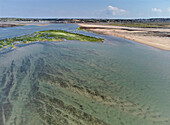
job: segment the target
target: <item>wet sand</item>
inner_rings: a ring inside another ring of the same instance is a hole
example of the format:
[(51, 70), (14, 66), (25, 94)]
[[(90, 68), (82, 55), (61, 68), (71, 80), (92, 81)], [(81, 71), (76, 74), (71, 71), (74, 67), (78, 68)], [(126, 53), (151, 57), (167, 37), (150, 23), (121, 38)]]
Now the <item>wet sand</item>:
[(170, 50), (170, 29), (156, 28), (134, 28), (130, 27), (114, 26), (101, 25), (95, 24), (77, 24), (83, 29), (97, 33), (107, 35), (111, 35), (127, 39), (144, 44), (157, 48), (163, 50)]

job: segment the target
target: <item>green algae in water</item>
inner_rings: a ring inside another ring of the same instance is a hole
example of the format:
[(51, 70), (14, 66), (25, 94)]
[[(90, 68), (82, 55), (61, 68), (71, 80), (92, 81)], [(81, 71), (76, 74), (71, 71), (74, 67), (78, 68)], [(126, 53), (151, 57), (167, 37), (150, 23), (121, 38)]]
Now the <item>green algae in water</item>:
[[(169, 125), (169, 96), (169, 69), (170, 67), (168, 59), (161, 55), (157, 55), (146, 49), (137, 50), (138, 49), (129, 49), (129, 46), (123, 46), (119, 45), (115, 46), (105, 44), (74, 42), (64, 42), (60, 43), (44, 43), (31, 45), (19, 48), (14, 51), (0, 57), (0, 77), (1, 81), (0, 88), (0, 108), (1, 110), (0, 121), (2, 125), (8, 125), (16, 123), (18, 125), (28, 125), (33, 124), (40, 125), (45, 124), (49, 125), (64, 124), (69, 125), (73, 124), (91, 125), (95, 124), (102, 125), (113, 124), (120, 125), (124, 124), (127, 125)], [(140, 57), (145, 57), (145, 61), (144, 59)]]

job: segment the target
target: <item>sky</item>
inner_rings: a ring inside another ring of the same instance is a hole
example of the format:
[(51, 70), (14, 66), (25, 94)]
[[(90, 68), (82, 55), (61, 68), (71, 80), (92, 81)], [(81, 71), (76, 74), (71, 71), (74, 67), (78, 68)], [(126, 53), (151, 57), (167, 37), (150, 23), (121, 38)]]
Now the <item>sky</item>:
[(121, 18), (119, 19), (126, 18), (126, 19), (133, 18), (161, 18), (165, 17), (166, 18), (170, 18), (170, 0), (0, 0), (0, 17), (12, 17), (37, 18)]

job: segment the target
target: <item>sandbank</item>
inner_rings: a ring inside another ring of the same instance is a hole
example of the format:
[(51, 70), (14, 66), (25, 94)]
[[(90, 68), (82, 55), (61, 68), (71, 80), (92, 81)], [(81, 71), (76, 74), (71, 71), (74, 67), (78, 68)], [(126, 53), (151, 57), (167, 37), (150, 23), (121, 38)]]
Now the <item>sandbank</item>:
[(81, 28), (92, 32), (106, 35), (110, 35), (123, 38), (134, 41), (140, 43), (157, 48), (163, 50), (169, 50), (170, 52), (170, 38), (169, 33), (170, 35), (170, 29), (166, 28), (167, 29), (161, 28), (136, 28), (130, 27), (116, 26), (112, 26), (96, 24), (78, 24)]

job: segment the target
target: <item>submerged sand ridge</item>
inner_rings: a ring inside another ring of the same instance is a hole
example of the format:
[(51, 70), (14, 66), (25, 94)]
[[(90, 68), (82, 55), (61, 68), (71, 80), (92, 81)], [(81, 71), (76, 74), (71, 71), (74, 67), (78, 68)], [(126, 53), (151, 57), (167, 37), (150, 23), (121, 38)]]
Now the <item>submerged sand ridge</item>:
[(156, 28), (135, 28), (131, 27), (115, 26), (100, 25), (94, 24), (77, 24), (83, 29), (97, 33), (107, 35), (111, 35), (127, 39), (144, 44), (157, 48), (164, 50), (170, 50), (170, 29)]

